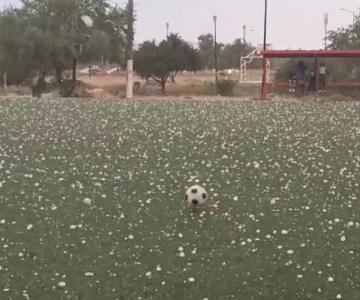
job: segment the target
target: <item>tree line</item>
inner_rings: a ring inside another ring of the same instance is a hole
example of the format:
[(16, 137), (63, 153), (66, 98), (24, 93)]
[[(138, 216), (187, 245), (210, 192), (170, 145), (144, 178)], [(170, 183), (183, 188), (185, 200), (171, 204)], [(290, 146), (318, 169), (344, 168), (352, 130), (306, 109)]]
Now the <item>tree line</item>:
[[(9, 84), (19, 84), (36, 77), (39, 85), (44, 84), (46, 76), (54, 75), (58, 83), (64, 82), (64, 71), (72, 70), (72, 81), (76, 82), (76, 68), (79, 63), (88, 65), (102, 63), (114, 64), (125, 67), (129, 49), (129, 43), (133, 42), (134, 32), (130, 32), (131, 27), (129, 8), (117, 6), (106, 0), (21, 0), (20, 8), (8, 7), (0, 11), (0, 74), (7, 74), (7, 80)], [(182, 71), (196, 71), (205, 69), (214, 70), (214, 38), (212, 34), (204, 34), (198, 37), (197, 45), (188, 42), (177, 34), (171, 34), (158, 43), (154, 40), (146, 41), (138, 45), (134, 52), (135, 71), (144, 78), (148, 79), (152, 78), (160, 84), (163, 89), (169, 80), (174, 81), (177, 74)], [(219, 69), (239, 69), (240, 56), (255, 48), (248, 44), (244, 45), (240, 38), (228, 44), (217, 43)], [(82, 20), (82, 16), (88, 16), (94, 22), (90, 29)], [(3, 75), (0, 80), (2, 83)]]
[[(23, 0), (20, 8), (7, 7), (0, 14), (0, 70), (2, 74), (6, 72), (9, 83), (18, 83), (30, 78), (37, 74), (40, 82), (44, 80), (45, 76), (51, 73), (55, 75), (58, 81), (62, 81), (64, 71), (70, 69), (75, 70), (78, 62), (87, 63), (99, 61), (101, 57), (111, 63), (124, 64), (126, 52), (127, 18), (127, 8), (112, 6), (105, 0)], [(82, 16), (88, 16), (94, 23), (93, 28), (88, 28), (82, 20)], [(73, 72), (73, 80), (76, 81), (76, 72)]]

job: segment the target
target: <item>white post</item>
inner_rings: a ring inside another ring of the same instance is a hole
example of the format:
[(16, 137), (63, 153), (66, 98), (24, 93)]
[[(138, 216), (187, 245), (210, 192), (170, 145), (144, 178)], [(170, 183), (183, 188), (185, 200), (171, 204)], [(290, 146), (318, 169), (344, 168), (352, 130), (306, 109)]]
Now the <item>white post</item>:
[(128, 99), (132, 99), (133, 97), (133, 60), (131, 59), (127, 61), (127, 79), (126, 94), (126, 98)]
[(3, 78), (3, 86), (5, 90), (8, 88), (7, 75), (6, 71), (5, 73), (4, 71)]

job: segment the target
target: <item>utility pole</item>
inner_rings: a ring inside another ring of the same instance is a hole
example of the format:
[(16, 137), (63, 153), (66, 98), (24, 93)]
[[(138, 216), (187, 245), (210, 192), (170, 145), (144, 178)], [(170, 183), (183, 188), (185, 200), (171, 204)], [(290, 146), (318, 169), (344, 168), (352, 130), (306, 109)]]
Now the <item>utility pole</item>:
[(217, 16), (213, 16), (214, 26), (214, 43), (215, 49), (214, 49), (215, 67), (215, 85), (216, 95), (218, 95), (218, 62), (217, 45)]
[(170, 28), (170, 24), (168, 21), (166, 24), (166, 37), (168, 38), (170, 33), (169, 28)]
[[(263, 69), (262, 80), (261, 99), (263, 100), (267, 100), (266, 99), (267, 90), (266, 92), (267, 86), (267, 63), (265, 55), (263, 53), (263, 60), (262, 65)], [(265, 6), (264, 25), (264, 32), (263, 51), (265, 52), (267, 48), (267, 28), (268, 8), (268, 0), (265, 0)]]
[(327, 48), (327, 40), (328, 30), (329, 14), (326, 12), (324, 15), (324, 29), (325, 31), (324, 46), (325, 51)]
[(128, 99), (132, 99), (133, 97), (133, 53), (134, 31), (134, 1), (132, 0), (128, 0), (128, 5), (127, 36), (127, 61), (126, 90), (126, 98)]

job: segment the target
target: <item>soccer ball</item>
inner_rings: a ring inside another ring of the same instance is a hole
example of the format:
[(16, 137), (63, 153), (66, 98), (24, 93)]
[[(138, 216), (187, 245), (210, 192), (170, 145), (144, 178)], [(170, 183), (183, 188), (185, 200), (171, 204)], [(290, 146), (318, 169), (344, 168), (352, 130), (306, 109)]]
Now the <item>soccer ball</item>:
[(197, 185), (190, 187), (186, 192), (186, 200), (189, 206), (200, 206), (206, 204), (208, 201), (208, 195), (206, 191), (203, 187)]

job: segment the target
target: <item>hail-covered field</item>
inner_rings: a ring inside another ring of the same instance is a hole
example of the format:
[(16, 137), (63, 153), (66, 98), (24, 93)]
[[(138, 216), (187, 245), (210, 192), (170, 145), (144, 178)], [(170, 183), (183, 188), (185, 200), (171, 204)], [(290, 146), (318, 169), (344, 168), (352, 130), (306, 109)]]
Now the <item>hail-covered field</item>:
[[(316, 104), (312, 103), (188, 102), (181, 101), (119, 102), (49, 99), (42, 100), (20, 99), (2, 99), (0, 106), (0, 299), (222, 299), (277, 299), (360, 299), (360, 106), (355, 103)], [(200, 184), (206, 188), (216, 209), (193, 215), (185, 206), (185, 191), (191, 184)]]

